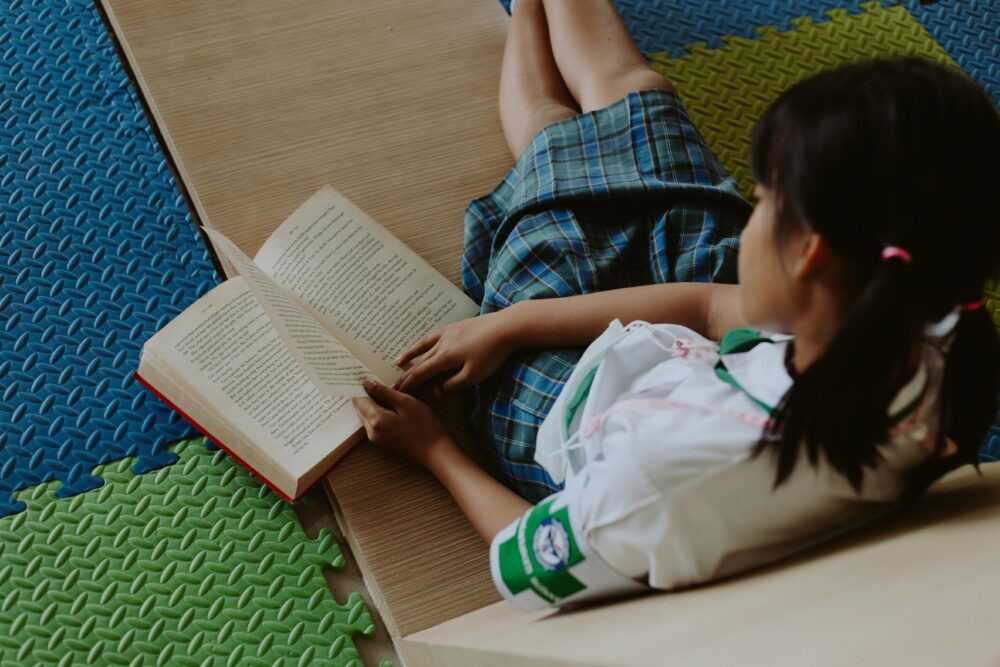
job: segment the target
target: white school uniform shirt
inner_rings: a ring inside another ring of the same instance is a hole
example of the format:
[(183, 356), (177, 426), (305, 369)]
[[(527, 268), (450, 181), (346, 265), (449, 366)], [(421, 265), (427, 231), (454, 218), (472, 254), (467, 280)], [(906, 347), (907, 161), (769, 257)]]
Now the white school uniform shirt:
[(564, 489), (546, 498), (497, 534), (490, 545), (492, 579), (504, 597), (522, 609), (531, 610), (656, 588), (667, 589), (709, 581), (781, 558), (881, 516), (895, 508), (910, 469), (930, 455), (924, 443), (932, 438), (944, 356), (928, 343), (915, 376), (898, 392), (888, 411), (896, 421), (877, 468), (865, 468), (861, 494), (820, 455), (817, 469), (802, 450), (793, 472), (780, 488), (771, 491), (777, 469), (769, 451), (750, 459), (770, 411), (793, 383), (784, 364), (789, 337), (741, 329), (730, 332), (717, 344), (685, 327), (634, 322), (625, 328), (616, 320), (585, 352), (539, 430), (536, 459)]

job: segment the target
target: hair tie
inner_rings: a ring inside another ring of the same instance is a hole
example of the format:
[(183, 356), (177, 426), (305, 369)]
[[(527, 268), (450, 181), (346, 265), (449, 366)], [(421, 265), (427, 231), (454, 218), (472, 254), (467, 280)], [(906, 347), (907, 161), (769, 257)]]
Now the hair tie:
[(908, 264), (912, 262), (912, 254), (907, 250), (897, 246), (885, 246), (882, 251), (881, 256), (882, 260), (887, 260), (897, 258)]
[(960, 304), (961, 311), (971, 311), (976, 310), (984, 306), (984, 300), (980, 299), (981, 300)]

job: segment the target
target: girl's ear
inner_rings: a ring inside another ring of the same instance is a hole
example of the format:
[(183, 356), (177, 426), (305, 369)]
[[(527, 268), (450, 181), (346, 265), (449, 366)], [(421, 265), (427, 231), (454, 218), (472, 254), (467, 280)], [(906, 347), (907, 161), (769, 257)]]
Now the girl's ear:
[(800, 280), (811, 277), (828, 265), (832, 255), (832, 249), (824, 237), (815, 231), (809, 230), (804, 232), (800, 240), (800, 250), (794, 273), (795, 278)]

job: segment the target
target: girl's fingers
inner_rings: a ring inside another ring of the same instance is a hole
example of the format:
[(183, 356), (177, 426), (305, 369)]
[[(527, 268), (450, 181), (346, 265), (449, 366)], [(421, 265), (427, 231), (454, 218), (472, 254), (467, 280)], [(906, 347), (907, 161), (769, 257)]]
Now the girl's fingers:
[(437, 331), (422, 338), (410, 348), (393, 361), (396, 365), (401, 367), (416, 357), (430, 349), (437, 341), (440, 338), (441, 332)]
[(410, 392), (422, 385), (425, 381), (441, 372), (445, 366), (448, 360), (439, 355), (431, 355), (416, 366), (408, 371), (401, 379), (399, 383), (398, 390), (402, 392)]
[(383, 384), (369, 380), (365, 380), (363, 386), (370, 397), (382, 405), (394, 410), (398, 407), (402, 400), (406, 399), (406, 395)]
[(351, 400), (359, 416), (363, 419), (370, 419), (374, 412), (375, 405), (372, 399), (364, 397), (352, 397)]
[(394, 383), (393, 388), (399, 391), (408, 392), (412, 385), (412, 376), (416, 370), (418, 368), (425, 363), (434, 355), (432, 353), (431, 356), (424, 359), (421, 362), (404, 372), (402, 376)]
[(369, 398), (359, 397), (352, 397), (351, 400), (355, 410), (367, 431), (370, 429), (372, 420), (376, 414), (377, 407), (373, 400)]
[(439, 390), (434, 393), (439, 396), (447, 394), (459, 389), (463, 388), (469, 384), (469, 374), (467, 368), (464, 368), (458, 373), (447, 379), (440, 385)]

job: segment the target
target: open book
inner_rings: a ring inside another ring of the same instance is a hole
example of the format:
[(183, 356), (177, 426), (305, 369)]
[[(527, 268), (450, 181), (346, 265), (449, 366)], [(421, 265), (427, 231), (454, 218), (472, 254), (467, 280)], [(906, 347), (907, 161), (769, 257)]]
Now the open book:
[(323, 187), (276, 229), (252, 261), (221, 233), (205, 229), (218, 250), (240, 273), (204, 295), (145, 343), (136, 378), (286, 499), (297, 499), (364, 434), (349, 397), (366, 395), (360, 384), (368, 376), (390, 384), (403, 373), (391, 361), (420, 337), (448, 323), (476, 315), (479, 309), (471, 299), (390, 233), (328, 185)]

